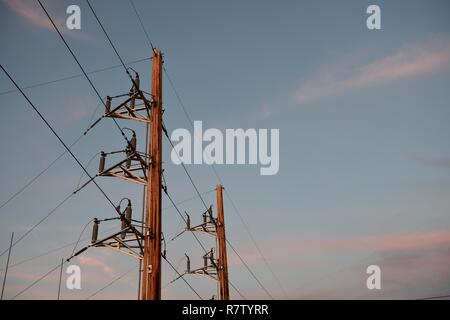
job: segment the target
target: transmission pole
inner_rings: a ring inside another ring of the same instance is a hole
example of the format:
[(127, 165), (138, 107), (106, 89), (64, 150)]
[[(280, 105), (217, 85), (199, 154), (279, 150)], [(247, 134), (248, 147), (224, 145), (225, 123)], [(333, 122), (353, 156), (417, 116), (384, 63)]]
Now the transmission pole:
[(216, 185), (217, 207), (217, 230), (218, 252), (218, 274), (220, 289), (219, 295), (220, 300), (229, 300), (228, 268), (226, 247), (225, 228), (224, 216), (223, 203), (222, 185)]
[(160, 50), (155, 50), (153, 54), (152, 67), (152, 92), (153, 103), (150, 114), (151, 122), (150, 128), (149, 145), (150, 158), (147, 177), (147, 188), (146, 207), (145, 226), (146, 230), (144, 244), (143, 268), (141, 292), (141, 299), (146, 300), (161, 300), (161, 197), (162, 146), (162, 55)]

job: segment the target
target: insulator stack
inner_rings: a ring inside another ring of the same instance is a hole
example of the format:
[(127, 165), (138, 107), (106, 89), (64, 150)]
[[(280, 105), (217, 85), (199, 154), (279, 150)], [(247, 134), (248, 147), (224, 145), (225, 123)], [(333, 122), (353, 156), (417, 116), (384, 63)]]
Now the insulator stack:
[(132, 152), (129, 146), (127, 146), (126, 149), (126, 157), (127, 155), (126, 167), (128, 170), (131, 166), (131, 158)]
[(133, 97), (134, 93), (134, 91), (130, 89), (129, 93), (130, 99), (131, 97), (130, 104), (130, 109), (132, 109), (132, 111), (135, 107), (135, 98)]
[(136, 133), (134, 132), (131, 139), (130, 144), (133, 150), (131, 151), (135, 151), (136, 149), (137, 144), (137, 140)]
[(92, 235), (91, 243), (96, 243), (98, 239), (98, 232), (99, 226), (99, 222), (95, 217), (94, 221)]
[(102, 151), (100, 156), (99, 169), (99, 173), (102, 173), (105, 169), (106, 153)]
[(134, 79), (135, 89), (135, 91), (138, 91), (140, 86), (140, 81), (139, 74), (136, 73), (136, 75)]
[(127, 223), (131, 223), (132, 217), (132, 209), (131, 202), (132, 201), (128, 200), (128, 204), (126, 210), (126, 215), (125, 213), (126, 220), (129, 222)]
[(106, 97), (105, 108), (105, 112), (106, 114), (110, 113), (111, 109), (111, 97), (109, 96)]
[(191, 269), (190, 259), (188, 255), (186, 253), (185, 255), (187, 259), (186, 266), (186, 273), (190, 273)]

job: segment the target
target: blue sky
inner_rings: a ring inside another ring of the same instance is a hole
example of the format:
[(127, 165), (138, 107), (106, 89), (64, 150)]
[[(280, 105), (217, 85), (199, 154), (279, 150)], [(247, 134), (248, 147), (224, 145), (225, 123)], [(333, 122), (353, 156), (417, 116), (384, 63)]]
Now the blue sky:
[[(280, 171), (274, 176), (259, 176), (259, 166), (216, 165), (227, 189), (283, 288), (266, 267), (229, 201), (225, 199), (227, 236), (275, 298), (418, 298), (449, 293), (450, 287), (450, 143), (450, 92), (450, 4), (446, 1), (220, 1), (134, 1), (154, 44), (164, 52), (165, 65), (193, 120), (202, 120), (204, 128), (280, 128)], [(0, 61), (22, 87), (80, 73), (78, 67), (46, 19), (37, 2), (2, 0), (0, 4)], [(2, 148), (0, 198), (2, 203), (64, 150), (17, 92), (1, 94), (0, 141)], [(0, 209), (0, 248), (7, 248), (12, 230), (19, 237), (74, 189), (82, 173), (73, 160), (66, 155), (18, 197)], [(76, 240), (83, 226), (92, 218), (113, 216), (108, 204), (93, 186), (89, 186), (59, 209), (13, 249), (12, 264)], [(75, 140), (86, 127), (92, 115), (101, 116), (98, 99), (86, 80), (81, 77), (25, 91), (67, 143)], [(119, 63), (85, 2), (48, 0), (43, 2), (53, 17), (86, 70), (102, 69)], [(152, 54), (129, 2), (96, 0), (91, 2), (125, 62), (148, 57)], [(135, 264), (134, 259), (101, 249), (91, 249), (82, 260), (73, 260), (82, 267), (85, 282), (81, 291), (63, 291), (63, 298), (84, 298)], [(72, 251), (70, 247), (10, 269), (5, 294), (10, 298)], [(111, 121), (104, 120), (72, 149), (85, 164), (99, 151), (121, 149), (123, 142)], [(168, 188), (177, 202), (196, 195), (181, 167), (172, 165), (167, 143), (163, 150)], [(126, 93), (131, 85), (121, 68), (93, 74), (91, 78), (102, 96)], [(231, 279), (248, 298), (268, 298), (229, 249)], [(164, 78), (164, 117), (168, 130), (191, 128), (169, 85)], [(201, 250), (188, 234), (168, 244), (168, 256), (183, 270), (183, 254), (188, 251), (194, 263), (200, 264)], [(120, 280), (95, 298), (135, 299), (137, 271)], [(130, 196), (139, 212), (140, 187), (105, 178), (98, 181), (113, 199)], [(187, 166), (201, 192), (213, 189), (218, 180), (207, 165)], [(55, 299), (57, 272), (19, 297)], [(366, 266), (377, 263), (382, 269), (382, 291), (366, 290)], [(65, 30), (66, 7), (75, 3), (81, 7), (82, 30)], [(371, 31), (366, 28), (366, 7), (372, 3), (381, 6), (382, 30)], [(164, 232), (169, 239), (182, 227), (174, 208), (164, 210)], [(192, 298), (192, 294), (180, 280), (164, 287), (163, 298)], [(206, 299), (216, 292), (214, 283), (192, 277), (191, 281)], [(143, 87), (150, 89), (150, 61), (132, 65), (140, 74)], [(198, 199), (184, 203), (181, 208), (199, 219), (203, 206)], [(14, 88), (4, 74), (0, 75), (0, 93)], [(173, 278), (173, 271), (164, 266), (164, 286)], [(208, 193), (204, 201), (214, 203), (214, 193)], [(97, 161), (88, 167), (95, 174)], [(3, 269), (7, 258), (3, 254), (0, 262)], [(140, 137), (144, 130), (136, 125)]]

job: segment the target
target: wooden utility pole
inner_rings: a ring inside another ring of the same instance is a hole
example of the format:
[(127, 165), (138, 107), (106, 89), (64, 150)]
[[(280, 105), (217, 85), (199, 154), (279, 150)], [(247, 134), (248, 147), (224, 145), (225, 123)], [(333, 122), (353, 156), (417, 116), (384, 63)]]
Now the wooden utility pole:
[(218, 217), (217, 228), (218, 254), (218, 274), (220, 290), (219, 295), (220, 300), (229, 300), (229, 290), (228, 275), (227, 254), (226, 249), (225, 226), (224, 217), (222, 185), (216, 185), (217, 207), (217, 213)]
[(162, 54), (160, 50), (154, 50), (152, 64), (152, 94), (153, 102), (150, 114), (151, 120), (149, 138), (149, 151), (150, 155), (147, 179), (147, 190), (146, 205), (145, 228), (144, 250), (142, 274), (141, 295), (142, 300), (161, 300), (161, 197), (161, 183), (162, 161)]

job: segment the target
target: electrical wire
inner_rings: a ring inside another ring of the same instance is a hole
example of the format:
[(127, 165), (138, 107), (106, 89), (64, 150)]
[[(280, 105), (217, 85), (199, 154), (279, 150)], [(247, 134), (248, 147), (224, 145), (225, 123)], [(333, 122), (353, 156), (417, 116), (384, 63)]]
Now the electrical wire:
[[(82, 70), (83, 74), (96, 94), (99, 99), (106, 109), (106, 105), (103, 99), (94, 85), (76, 56), (73, 51), (70, 47), (62, 34), (59, 29), (56, 25), (46, 9), (42, 3), (41, 0), (37, 0), (47, 17), (65, 45), (68, 50), (80, 69)], [(112, 119), (114, 123), (127, 143), (128, 146), (132, 147), (130, 142), (115, 118)], [(132, 81), (135, 86), (137, 87), (135, 82), (132, 78), (127, 69), (122, 59), (120, 58), (122, 64), (126, 70)], [(92, 7), (91, 8), (93, 11)]]
[[(172, 81), (165, 67), (162, 68), (171, 86), (174, 91), (177, 98), (188, 120), (192, 123), (192, 121), (183, 102), (182, 102), (181, 98)], [(155, 52), (155, 48), (144, 25), (140, 16), (133, 2), (133, 0), (129, 0), (134, 12), (138, 19), (140, 23), (142, 29), (151, 48), (153, 52)], [(206, 208), (206, 205), (201, 196), (207, 193), (201, 194), (200, 194), (187, 170), (184, 168), (192, 183), (197, 192), (197, 197), (201, 197), (200, 198), (205, 206)], [(244, 299), (245, 299), (241, 292), (229, 281), (230, 284), (239, 295)], [(176, 210), (185, 222), (186, 222), (184, 217), (175, 205)], [(206, 251), (194, 233), (193, 234), (197, 240), (200, 244), (206, 253)], [(170, 201), (173, 202), (173, 201), (170, 197), (166, 190), (166, 195), (168, 196)], [(170, 143), (174, 146), (169, 138)], [(213, 190), (206, 193), (212, 192)]]
[[(55, 207), (35, 224), (16, 240), (13, 242), (12, 247), (16, 245), (27, 236), (35, 229), (53, 214), (59, 208), (77, 193), (73, 192), (68, 195)], [(0, 254), (0, 257), (4, 255), (9, 250), (7, 249)]]
[[(185, 217), (182, 214), (180, 210), (177, 205), (169, 194), (168, 195), (167, 188), (165, 188), (163, 189), (167, 197), (172, 204), (172, 205), (176, 210), (179, 215), (184, 222), (185, 223), (187, 223), (187, 221)], [(190, 230), (189, 230), (194, 237), (197, 242), (201, 247), (203, 250), (206, 255), (208, 252), (200, 240), (197, 236), (194, 231)], [(233, 285), (229, 279), (228, 282), (237, 293), (245, 300), (247, 300), (246, 299), (240, 291)], [(208, 193), (212, 191), (208, 191), (207, 193)], [(214, 190), (213, 188), (212, 192)]]
[[(71, 242), (66, 244), (49, 250), (34, 256), (24, 259), (13, 264), (9, 266), (10, 269), (18, 266), (30, 261), (32, 261), (42, 257), (58, 251), (72, 246), (76, 244), (76, 242)], [(99, 234), (103, 234), (111, 231), (117, 227), (112, 227), (100, 232), (99, 233)], [(80, 241), (89, 239), (89, 237), (85, 237), (80, 240)], [(5, 269), (0, 269), (0, 270), (4, 270)]]
[(135, 14), (137, 17), (142, 29), (143, 30), (146, 37), (147, 41), (151, 48), (154, 53), (155, 51), (155, 47), (152, 42), (147, 31), (139, 14), (134, 4), (133, 0), (129, 0), (130, 3), (133, 9)]
[(200, 300), (204, 300), (203, 299), (198, 293), (189, 283), (179, 272), (168, 259), (164, 256), (161, 257), (168, 263), (168, 264), (178, 275), (186, 284), (196, 295)]
[[(31, 101), (28, 97), (18, 85), (15, 81), (2, 65), (0, 66), (3, 71), (20, 92), (25, 99), (26, 99), (28, 103), (32, 108), (38, 115), (45, 124), (56, 137), (59, 141), (70, 154), (75, 161), (87, 175), (101, 193), (111, 205), (118, 214), (118, 215), (122, 215), (121, 214), (107, 194), (104, 191), (94, 179), (75, 155), (50, 124), (42, 114)], [(135, 233), (139, 232), (130, 224), (130, 226)], [(72, 196), (73, 195), (69, 195), (64, 201)]]
[[(82, 73), (78, 74), (64, 77), (48, 81), (38, 83), (22, 87), (23, 90), (26, 90), (43, 86), (56, 83), (59, 82), (73, 79), (81, 77), (85, 74)], [(86, 72), (89, 75), (98, 73), (118, 68), (123, 66), (120, 64), (90, 71)], [(128, 66), (131, 65), (150, 60), (153, 58), (151, 57), (148, 57), (144, 58), (131, 61), (124, 63)], [(0, 92), (0, 96), (3, 95), (13, 93), (19, 91), (16, 89)]]
[(44, 279), (48, 276), (54, 271), (59, 268), (67, 262), (67, 261), (62, 262), (64, 263), (59, 262), (55, 267), (51, 269), (46, 273), (36, 280), (31, 284), (12, 297), (11, 300), (15, 300), (14, 299), (30, 289), (35, 285)]
[[(227, 243), (239, 259), (241, 262), (263, 290), (271, 299), (275, 299), (273, 297), (268, 290), (262, 283), (256, 275), (251, 269), (228, 239), (225, 239)], [(197, 193), (206, 210), (208, 209), (208, 208), (192, 178), (187, 169), (184, 163), (183, 163), (180, 158), (180, 162), (184, 170), (190, 181)], [(173, 151), (175, 148), (172, 141), (171, 140), (168, 135), (167, 130), (164, 130), (165, 134), (166, 137), (172, 147)], [(179, 157), (178, 153), (176, 151), (177, 156)]]
[[(5, 201), (0, 205), (0, 210), (24, 191), (30, 186), (40, 177), (46, 172), (60, 159), (66, 154), (67, 154), (67, 150), (65, 150), (60, 154), (48, 165), (34, 177), (30, 180), (24, 185), (20, 188)], [(92, 122), (94, 116), (100, 104), (98, 104), (96, 108), (92, 114), (91, 118), (89, 122), (87, 130), (85, 130), (83, 134), (78, 137), (72, 144), (70, 144), (69, 148), (71, 148), (77, 144), (90, 130), (90, 125)]]
[(92, 298), (98, 294), (118, 281), (133, 271), (138, 266), (134, 266), (128, 270), (120, 275), (116, 278), (114, 279), (106, 285), (93, 293), (86, 298), (85, 300), (88, 300)]

